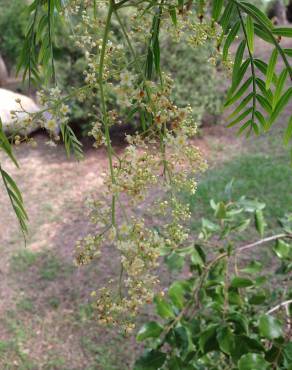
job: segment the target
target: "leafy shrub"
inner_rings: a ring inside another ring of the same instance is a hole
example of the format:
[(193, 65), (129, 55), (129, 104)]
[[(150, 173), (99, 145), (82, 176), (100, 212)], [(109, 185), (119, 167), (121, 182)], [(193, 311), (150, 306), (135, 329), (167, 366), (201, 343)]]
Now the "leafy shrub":
[[(137, 340), (146, 342), (149, 348), (136, 363), (134, 370), (159, 369), (219, 370), (224, 369), (255, 370), (273, 369), (290, 369), (292, 350), (290, 339), (290, 319), (292, 304), (292, 288), (288, 286), (287, 274), (292, 271), (292, 215), (281, 219), (282, 233), (264, 238), (266, 225), (263, 214), (264, 204), (241, 197), (238, 201), (216, 202), (211, 199), (211, 206), (214, 212), (214, 218), (210, 220), (203, 218), (201, 232), (198, 239), (190, 246), (175, 251), (167, 263), (172, 270), (184, 271), (180, 278), (173, 281), (165, 296), (159, 294), (154, 299), (156, 310), (160, 320), (145, 323), (138, 333)], [(252, 220), (261, 239), (255, 242), (242, 245), (239, 238), (242, 233), (253, 235), (251, 228)], [(268, 248), (269, 261), (263, 262), (259, 248)]]
[(11, 66), (15, 65), (16, 61), (20, 54), (23, 44), (25, 37), (25, 30), (27, 26), (27, 17), (25, 13), (26, 5), (26, 1), (22, 0), (1, 0), (0, 3), (1, 8), (0, 17), (0, 52), (7, 62)]

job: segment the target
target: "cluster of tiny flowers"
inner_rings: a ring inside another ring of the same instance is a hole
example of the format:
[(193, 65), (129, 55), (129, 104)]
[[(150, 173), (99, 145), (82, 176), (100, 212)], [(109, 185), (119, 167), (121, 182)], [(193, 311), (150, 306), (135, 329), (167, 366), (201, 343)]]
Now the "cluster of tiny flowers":
[[(107, 146), (110, 158), (110, 170), (104, 179), (104, 189), (103, 196), (89, 201), (90, 217), (95, 226), (96, 231), (78, 242), (76, 249), (76, 264), (81, 265), (89, 263), (97, 257), (102, 259), (101, 246), (107, 244), (113, 247), (121, 266), (121, 272), (105, 286), (92, 292), (99, 323), (121, 326), (128, 334), (135, 328), (133, 321), (143, 305), (152, 302), (154, 294), (160, 290), (157, 269), (162, 251), (168, 249), (170, 254), (174, 249), (186, 246), (190, 237), (187, 225), (190, 219), (190, 208), (181, 202), (179, 194), (184, 191), (194, 194), (197, 185), (195, 179), (198, 172), (205, 169), (206, 165), (198, 148), (193, 145), (191, 139), (196, 133), (197, 126), (193, 120), (191, 107), (177, 107), (171, 98), (174, 81), (168, 75), (161, 73), (158, 81), (147, 81), (142, 72), (126, 59), (125, 47), (110, 31), (106, 46), (101, 77), (99, 73), (102, 42), (102, 33), (105, 23), (105, 7), (101, 4), (98, 13), (100, 17), (94, 19), (89, 7), (83, 6), (82, 1), (72, 1), (67, 10), (68, 14), (81, 16), (72, 39), (77, 47), (84, 53), (87, 64), (84, 74), (85, 89), (80, 94), (80, 101), (88, 95), (99, 97), (101, 82), (109, 105), (116, 107), (106, 112), (106, 127), (121, 125), (124, 116), (133, 110), (133, 124), (144, 126), (142, 130), (126, 136), (127, 146), (119, 157), (111, 146), (105, 126), (105, 113), (94, 106), (92, 116), (92, 127), (89, 133), (94, 139), (94, 147)], [(137, 50), (144, 50), (151, 38), (151, 14), (141, 15), (145, 10), (142, 5), (129, 15), (130, 22), (128, 35)], [(209, 31), (209, 38), (217, 40), (220, 31), (218, 27), (207, 23), (196, 25), (191, 19), (191, 15), (178, 20), (177, 37), (188, 29), (188, 42), (196, 46), (207, 41), (206, 36)], [(157, 233), (152, 225), (147, 224), (138, 213), (139, 207), (149, 200), (153, 192), (161, 194), (163, 199), (158, 202), (160, 210), (167, 220)], [(169, 15), (165, 23), (167, 30), (170, 24)]]

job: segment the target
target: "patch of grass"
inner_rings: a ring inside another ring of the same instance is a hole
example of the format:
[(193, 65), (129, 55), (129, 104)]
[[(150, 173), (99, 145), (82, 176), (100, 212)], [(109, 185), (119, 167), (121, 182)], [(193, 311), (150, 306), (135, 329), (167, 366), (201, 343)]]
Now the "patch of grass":
[(45, 256), (44, 260), (40, 268), (39, 272), (42, 279), (51, 281), (56, 279), (60, 274), (62, 270), (62, 266), (60, 261), (59, 260), (59, 259), (52, 255), (47, 255), (49, 256)]
[[(116, 346), (117, 343), (112, 343), (107, 345), (101, 346), (95, 341), (87, 337), (83, 337), (81, 340), (81, 345), (84, 351), (88, 353), (93, 362), (91, 365), (86, 368), (86, 370), (93, 370), (97, 369), (108, 370), (122, 370), (120, 369), (126, 370), (128, 367), (124, 363), (122, 368), (119, 364), (118, 366), (119, 362), (117, 359), (117, 355), (119, 351)], [(114, 348), (111, 348), (111, 345), (114, 345)]]
[(24, 272), (36, 263), (39, 254), (23, 248), (13, 255), (10, 261), (10, 265), (12, 270), (15, 272)]
[[(280, 125), (275, 127), (268, 133), (259, 137), (252, 137), (248, 140), (245, 140), (244, 144), (240, 152), (233, 156), (231, 160), (221, 163), (217, 159), (214, 167), (209, 169), (202, 177), (199, 181), (198, 189), (196, 194), (192, 196), (184, 194), (185, 199), (190, 202), (192, 214), (193, 225), (193, 229), (197, 230), (202, 216), (209, 218), (212, 213), (210, 206), (210, 200), (226, 200), (226, 195), (224, 191), (227, 184), (234, 178), (232, 198), (237, 199), (242, 196), (249, 198), (257, 199), (266, 204), (265, 215), (268, 224), (274, 227), (277, 225), (277, 219), (287, 213), (292, 212), (292, 170), (289, 158), (289, 154), (283, 147), (283, 129)], [(231, 153), (235, 149), (231, 147), (224, 150)]]
[(50, 297), (48, 300), (48, 304), (49, 304), (51, 308), (56, 309), (59, 307), (60, 303), (60, 299), (57, 297)]
[(211, 199), (217, 200), (226, 199), (225, 187), (230, 180), (234, 178), (233, 193), (233, 198), (236, 199), (244, 195), (249, 198), (257, 199), (266, 204), (265, 214), (268, 222), (275, 226), (278, 218), (289, 212), (292, 212), (292, 193), (290, 184), (292, 184), (292, 170), (287, 159), (283, 156), (277, 158), (264, 154), (247, 154), (236, 158), (214, 169), (209, 170), (200, 181), (197, 193), (193, 196), (189, 196), (185, 195), (191, 206), (193, 217), (195, 230), (201, 216), (207, 217), (212, 214), (209, 203)]
[(16, 305), (17, 309), (21, 311), (34, 312), (35, 310), (34, 304), (33, 300), (27, 297), (23, 297), (18, 301)]

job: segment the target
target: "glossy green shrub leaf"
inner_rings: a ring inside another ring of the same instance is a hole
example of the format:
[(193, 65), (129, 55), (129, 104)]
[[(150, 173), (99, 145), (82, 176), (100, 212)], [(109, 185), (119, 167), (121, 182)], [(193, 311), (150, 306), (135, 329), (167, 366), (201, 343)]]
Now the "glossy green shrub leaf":
[(212, 325), (206, 330), (200, 333), (199, 344), (200, 351), (204, 354), (214, 350), (218, 349), (217, 334), (217, 330), (218, 326), (216, 325)]
[(159, 296), (157, 296), (154, 298), (154, 302), (156, 307), (156, 311), (158, 315), (162, 318), (167, 319), (176, 317), (173, 311), (172, 305), (169, 303), (163, 298)]
[(260, 94), (256, 94), (256, 98), (257, 100), (265, 111), (269, 114), (272, 114), (273, 108), (272, 110), (272, 106), (268, 100), (269, 99), (267, 99), (261, 95)]
[(250, 274), (254, 274), (260, 272), (263, 268), (263, 264), (255, 260), (253, 260), (245, 267), (240, 270), (242, 271)]
[(255, 353), (249, 353), (247, 354), (242, 356), (239, 361), (238, 364), (238, 369), (241, 370), (264, 370), (268, 369), (269, 363), (267, 362), (266, 361), (262, 355)]
[(231, 281), (231, 287), (237, 288), (241, 288), (253, 286), (254, 284), (254, 283), (251, 279), (240, 277), (234, 277)]
[(177, 253), (176, 252), (172, 252), (171, 254), (167, 256), (165, 260), (168, 267), (171, 271), (180, 271), (184, 265), (185, 261), (184, 256), (180, 255)]
[(230, 355), (234, 349), (235, 342), (235, 338), (234, 335), (228, 327), (224, 327), (217, 330), (217, 340), (220, 348), (223, 352), (228, 354)]
[(262, 315), (259, 320), (259, 326), (260, 334), (264, 337), (271, 340), (277, 338), (279, 338), (282, 334), (282, 325), (280, 321), (274, 317), (270, 315)]
[(263, 214), (262, 210), (256, 210), (255, 215), (255, 225), (256, 229), (262, 238), (264, 236), (264, 232), (266, 225)]
[(137, 338), (137, 341), (142, 341), (148, 338), (155, 338), (159, 337), (163, 330), (163, 327), (159, 324), (156, 322), (152, 321), (143, 325), (139, 331), (136, 338)]
[(186, 284), (182, 281), (175, 281), (170, 287), (168, 291), (168, 295), (174, 305), (175, 306), (180, 309), (182, 309), (184, 306), (186, 290)]
[(166, 359), (166, 354), (160, 351), (156, 350), (152, 350), (148, 351), (145, 351), (145, 352), (136, 362), (134, 366), (134, 370), (157, 370), (162, 367)]
[(280, 239), (278, 240), (277, 240), (275, 245), (273, 249), (274, 253), (281, 259), (288, 259), (292, 251), (292, 249), (291, 245), (287, 243)]

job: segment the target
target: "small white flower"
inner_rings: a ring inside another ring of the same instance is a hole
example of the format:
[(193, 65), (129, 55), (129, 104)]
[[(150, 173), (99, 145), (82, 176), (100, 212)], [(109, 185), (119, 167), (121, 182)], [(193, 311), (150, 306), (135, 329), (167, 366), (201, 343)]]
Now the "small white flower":
[(127, 86), (129, 86), (129, 88), (132, 84), (133, 76), (127, 71), (124, 72), (120, 74), (121, 84)]

